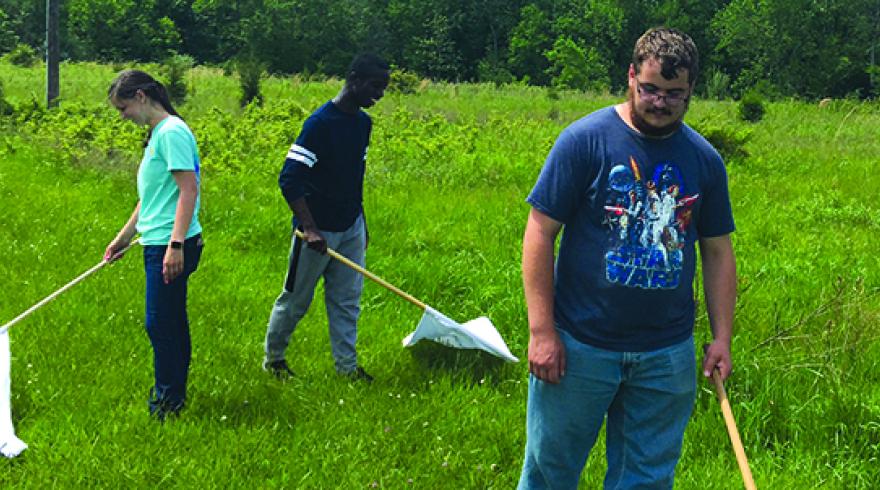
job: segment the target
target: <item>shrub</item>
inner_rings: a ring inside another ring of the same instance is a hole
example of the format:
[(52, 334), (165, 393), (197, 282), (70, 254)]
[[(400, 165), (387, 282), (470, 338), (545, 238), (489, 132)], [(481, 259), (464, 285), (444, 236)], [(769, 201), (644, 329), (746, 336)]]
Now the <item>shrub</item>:
[(393, 66), (391, 71), (388, 89), (391, 92), (405, 94), (411, 94), (416, 92), (420, 82), (420, 78), (417, 74), (399, 67)]
[(755, 91), (750, 91), (745, 94), (740, 101), (738, 107), (740, 119), (753, 123), (756, 123), (762, 119), (765, 113), (765, 103), (763, 97)]
[(266, 64), (253, 57), (244, 57), (238, 59), (236, 63), (236, 69), (238, 73), (240, 86), (242, 93), (240, 103), (243, 107), (253, 102), (261, 106), (263, 101), (263, 96), (261, 92), (261, 82), (266, 73)]
[(480, 61), (478, 65), (477, 72), (479, 81), (493, 83), (497, 86), (510, 83), (515, 80), (514, 76), (495, 57), (487, 57)]
[(39, 62), (40, 57), (36, 50), (29, 45), (21, 43), (19, 44), (3, 57), (5, 61), (18, 66), (29, 67)]
[(14, 113), (14, 109), (10, 103), (6, 100), (5, 95), (5, 90), (2, 81), (0, 81), (0, 115), (7, 116), (5, 115), (10, 115)]
[(163, 67), (163, 71), (169, 96), (174, 104), (181, 104), (187, 99), (188, 87), (186, 81), (186, 75), (193, 66), (195, 61), (191, 56), (174, 53), (165, 60)]
[(42, 120), (49, 110), (39, 101), (34, 93), (31, 93), (31, 98), (20, 103), (16, 106), (14, 111), (15, 115), (15, 121), (18, 126), (26, 123), (33, 122), (37, 123)]
[(727, 162), (742, 160), (748, 157), (749, 154), (745, 147), (752, 134), (752, 130), (748, 128), (743, 128), (739, 129), (731, 125), (719, 126), (709, 123), (697, 123), (689, 125), (695, 130), (705, 137)]
[(708, 99), (723, 100), (730, 95), (730, 76), (723, 72), (718, 70), (712, 70), (706, 78), (705, 87), (705, 94)]

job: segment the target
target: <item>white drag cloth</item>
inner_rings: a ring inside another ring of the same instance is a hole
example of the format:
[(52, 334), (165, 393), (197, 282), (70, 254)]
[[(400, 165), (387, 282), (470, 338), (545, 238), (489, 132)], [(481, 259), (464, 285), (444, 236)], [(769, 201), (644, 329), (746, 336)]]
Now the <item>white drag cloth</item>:
[(21, 440), (15, 435), (11, 417), (11, 379), (10, 375), (11, 363), (9, 336), (7, 331), (0, 331), (0, 454), (8, 458), (12, 458), (17, 456), (29, 446)]
[(518, 358), (513, 356), (498, 331), (488, 318), (482, 317), (460, 324), (426, 305), (424, 313), (415, 331), (404, 338), (402, 342), (405, 347), (411, 346), (423, 339), (431, 340), (450, 347), (460, 349), (480, 349), (510, 362), (518, 362)]

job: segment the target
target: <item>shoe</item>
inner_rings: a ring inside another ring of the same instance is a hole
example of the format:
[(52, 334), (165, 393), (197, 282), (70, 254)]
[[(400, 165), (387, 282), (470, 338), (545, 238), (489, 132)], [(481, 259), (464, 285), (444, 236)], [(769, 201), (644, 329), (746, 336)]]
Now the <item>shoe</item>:
[(354, 370), (340, 374), (346, 377), (351, 381), (364, 381), (370, 383), (374, 380), (373, 376), (367, 373), (361, 366), (357, 366)]
[(166, 399), (159, 399), (156, 393), (155, 387), (150, 389), (149, 408), (149, 412), (152, 417), (160, 422), (164, 422), (167, 418), (174, 418), (178, 417), (185, 406), (185, 401), (172, 402)]
[(165, 405), (162, 405), (150, 413), (152, 417), (159, 422), (165, 422), (166, 420), (175, 418), (179, 417), (182, 409), (182, 405), (177, 408), (170, 408)]
[(271, 373), (274, 377), (282, 381), (289, 379), (295, 376), (294, 372), (290, 369), (285, 360), (281, 360), (269, 362), (264, 362), (263, 367), (264, 371)]

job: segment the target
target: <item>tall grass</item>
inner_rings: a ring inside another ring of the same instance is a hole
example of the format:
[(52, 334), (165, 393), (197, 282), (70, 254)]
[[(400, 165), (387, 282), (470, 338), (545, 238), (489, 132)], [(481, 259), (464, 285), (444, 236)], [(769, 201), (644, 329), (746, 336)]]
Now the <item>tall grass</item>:
[[(424, 344), (405, 351), (398, 342), (418, 323), (419, 311), (376, 285), (365, 285), (359, 343), (360, 360), (378, 380), (370, 386), (349, 383), (334, 375), (320, 294), (293, 338), (288, 358), (298, 377), (281, 385), (261, 371), (262, 342), (271, 303), (282, 285), (289, 241), (289, 212), (276, 187), (277, 170), (305, 115), (337, 92), (340, 81), (313, 82), (273, 77), (263, 82), (264, 108), (238, 108), (236, 80), (201, 66), (191, 73), (195, 92), (181, 108), (204, 148), (203, 222), (207, 244), (200, 270), (192, 277), (191, 304), (194, 356), (189, 406), (181, 419), (160, 425), (147, 418), (145, 397), (151, 381), (151, 352), (143, 330), (143, 281), (139, 253), (133, 252), (12, 329), (14, 415), (19, 435), (32, 446), (20, 459), (0, 463), (1, 488), (92, 487), (373, 488), (512, 488), (518, 479), (524, 440), (527, 364), (508, 365), (482, 354)], [(880, 226), (875, 165), (880, 106), (840, 101), (823, 110), (800, 102), (771, 103), (763, 120), (753, 126), (738, 122), (734, 103), (695, 101), (687, 120), (695, 124), (749, 131), (747, 154), (728, 163), (735, 216), (740, 295), (733, 348), (735, 371), (726, 385), (759, 488), (876, 488), (880, 478), (880, 340), (876, 235)], [(553, 99), (534, 88), (438, 84), (411, 95), (389, 95), (376, 107), (364, 202), (371, 235), (367, 267), (458, 321), (488, 314), (515, 354), (525, 359), (528, 335), (519, 269), (521, 239), (528, 206), (523, 202), (556, 135), (567, 123), (616, 99), (563, 92)], [(7, 282), (0, 304), (0, 318), (10, 318), (96, 262), (135, 204), (134, 175), (141, 131), (115, 122), (103, 99), (114, 70), (103, 65), (67, 65), (62, 68), (62, 107), (27, 124), (7, 124), (0, 136), (0, 245), (6, 253), (0, 269)], [(742, 484), (711, 386), (702, 381), (677, 474), (677, 489), (737, 488)], [(28, 100), (41, 79), (39, 70), (0, 65), (8, 99), (16, 105)], [(600, 487), (605, 449), (600, 441), (584, 472), (583, 488)], [(708, 322), (701, 308), (695, 335), (699, 344), (708, 339)]]

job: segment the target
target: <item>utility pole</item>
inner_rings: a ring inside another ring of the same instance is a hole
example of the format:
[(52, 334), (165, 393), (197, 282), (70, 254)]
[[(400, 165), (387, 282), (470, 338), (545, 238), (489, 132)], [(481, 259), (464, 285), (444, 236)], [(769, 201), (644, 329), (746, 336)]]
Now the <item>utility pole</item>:
[(56, 99), (59, 97), (59, 63), (60, 53), (59, 28), (59, 6), (60, 0), (47, 0), (46, 7), (46, 58), (47, 80), (47, 107), (54, 107), (57, 103)]

